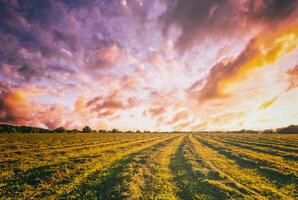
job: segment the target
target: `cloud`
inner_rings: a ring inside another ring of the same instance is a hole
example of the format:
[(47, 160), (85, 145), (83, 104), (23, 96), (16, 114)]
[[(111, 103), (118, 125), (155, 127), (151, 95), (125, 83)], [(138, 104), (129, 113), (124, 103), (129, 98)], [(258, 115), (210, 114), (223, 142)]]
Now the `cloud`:
[(287, 73), (289, 77), (288, 79), (290, 84), (287, 90), (288, 91), (294, 88), (298, 87), (298, 65), (296, 65), (296, 66), (289, 70), (288, 71)]
[(5, 72), (6, 74), (10, 73), (9, 81), (13, 82), (20, 85), (35, 84), (40, 81), (49, 84), (53, 81), (56, 86), (59, 84), (67, 87), (67, 83), (63, 82), (78, 69), (78, 64), (77, 57), (73, 57), (80, 46), (77, 34), (67, 20), (68, 13), (64, 5), (55, 1), (45, 1), (43, 5), (42, 3), (33, 1), (20, 2), (14, 1), (1, 1), (0, 36), (0, 40), (2, 45), (0, 51), (0, 70)]
[(170, 125), (171, 125), (176, 123), (182, 120), (183, 121), (187, 119), (189, 115), (190, 114), (186, 111), (182, 111), (177, 113), (176, 113), (172, 119), (165, 124)]
[[(54, 129), (58, 127), (64, 126), (66, 125), (65, 120), (67, 119), (62, 117), (65, 117), (65, 111), (62, 107), (55, 105), (57, 106), (50, 106), (43, 110), (41, 110), (39, 114), (41, 118), (41, 122), (38, 123), (43, 124), (43, 125), (50, 129)], [(67, 128), (69, 127), (64, 127)]]
[[(93, 75), (95, 70), (112, 66), (118, 58), (121, 52), (120, 48), (113, 39), (110, 32), (103, 20), (98, 14), (99, 10), (104, 9), (107, 5), (99, 1), (93, 1), (82, 3), (71, 3), (64, 1), (50, 1), (46, 0), (42, 3), (39, 1), (34, 0), (32, 1), (0, 1), (0, 40), (1, 44), (0, 55), (0, 67), (5, 64), (13, 67), (18, 75), (13, 78), (15, 82), (29, 81), (34, 82), (43, 79), (47, 79), (54, 81), (61, 79), (61, 72), (81, 70), (87, 71), (89, 75)], [(90, 8), (87, 12), (83, 12), (85, 8)], [(89, 66), (90, 70), (86, 70)]]
[(139, 86), (139, 80), (137, 79), (141, 77), (133, 76), (125, 75), (121, 77), (120, 82), (122, 88), (128, 90), (132, 90), (136, 88), (137, 88), (138, 84)]
[(0, 69), (1, 70), (3, 74), (5, 74), (6, 77), (14, 78), (18, 78), (19, 75), (16, 69), (12, 66), (7, 64), (3, 64)]
[(103, 68), (112, 67), (116, 62), (120, 55), (121, 50), (120, 49), (117, 44), (112, 44), (111, 46), (102, 48), (93, 52), (92, 53), (87, 61), (89, 66), (92, 68)]
[(292, 16), (297, 11), (298, 1), (286, 0), (252, 0), (244, 1), (228, 0), (224, 1), (220, 0), (215, 0), (211, 1), (205, 0), (191, 0), (187, 1), (183, 0), (173, 0), (171, 1), (167, 1), (167, 7), (165, 13), (160, 18), (164, 34), (167, 35), (172, 27), (177, 27), (182, 31), (176, 42), (176, 48), (182, 52), (191, 47), (196, 43), (200, 42), (208, 38), (212, 37), (213, 39), (226, 37), (230, 37), (235, 35), (244, 34), (256, 27), (267, 26), (274, 26), (281, 21)]
[(255, 21), (255, 20), (271, 24), (273, 24), (281, 20), (285, 19), (289, 17), (296, 11), (298, 4), (298, 2), (294, 0), (249, 0), (248, 3), (248, 9), (246, 14), (248, 14), (251, 21)]
[(17, 91), (12, 91), (8, 94), (4, 96), (1, 97), (1, 117), (2, 115), (1, 121), (4, 122), (12, 122), (10, 123), (19, 122), (26, 122), (30, 120), (31, 118), (31, 114), (32, 112), (30, 103), (27, 98), (26, 94), (20, 90), (15, 90)]
[(161, 55), (156, 52), (150, 52), (148, 55), (147, 59), (146, 60), (148, 63), (158, 68), (158, 69), (162, 69), (164, 64), (164, 63), (162, 59)]
[(179, 0), (175, 0), (171, 1), (168, 1), (166, 12), (162, 15), (160, 19), (163, 26), (163, 32), (166, 34), (173, 25), (181, 29), (181, 33), (177, 39), (176, 46), (178, 49), (183, 51), (189, 47), (190, 47), (193, 42), (197, 42), (201, 40), (207, 36), (207, 34), (219, 33), (223, 33), (222, 29), (223, 30), (230, 31), (232, 27), (235, 27), (238, 22), (234, 16), (237, 16), (236, 10), (232, 1), (224, 1), (216, 0), (212, 1), (200, 0), (197, 1), (193, 0), (189, 1)]
[(193, 131), (202, 131), (207, 130), (208, 124), (208, 122), (206, 121), (199, 123), (192, 126), (191, 127), (190, 129)]
[(75, 103), (75, 110), (76, 112), (80, 112), (84, 110), (86, 106), (87, 102), (86, 98), (85, 97), (81, 95), (81, 96), (78, 97)]
[(130, 97), (123, 100), (119, 95), (119, 93), (115, 92), (117, 93), (112, 93), (106, 96), (99, 96), (95, 97), (87, 102), (86, 104), (86, 108), (91, 110), (91, 112), (96, 113), (98, 117), (106, 117), (114, 115), (116, 112), (121, 111), (135, 107), (140, 104), (138, 99), (134, 97)]
[(190, 130), (190, 129), (192, 122), (186, 121), (187, 122), (183, 122), (178, 124), (174, 126), (174, 130), (181, 131), (186, 130)]
[(197, 99), (198, 97), (198, 95), (200, 91), (203, 87), (205, 83), (205, 80), (204, 79), (200, 79), (200, 80), (194, 82), (190, 87), (185, 90), (186, 94), (192, 99)]
[[(57, 30), (53, 30), (53, 37), (56, 42), (61, 42), (66, 44), (68, 48), (74, 52), (78, 50), (79, 46), (78, 42), (79, 43), (77, 36), (73, 33), (70, 33), (64, 32)], [(67, 54), (71, 54), (71, 53), (65, 50), (64, 50)]]
[(166, 112), (166, 108), (161, 106), (155, 106), (148, 109), (148, 110), (143, 113), (146, 115), (148, 115), (152, 117), (153, 118), (159, 117), (161, 115)]
[(227, 45), (224, 45), (223, 47), (218, 50), (215, 60), (217, 60), (223, 58), (226, 53), (231, 49), (231, 46)]
[(238, 65), (240, 65), (234, 60), (224, 59), (212, 67), (206, 79), (206, 81), (204, 85), (197, 94), (200, 101), (208, 99), (223, 97), (224, 96), (221, 92), (219, 87), (220, 81), (225, 79), (227, 77), (231, 76), (234, 71), (238, 69)]
[(270, 64), (274, 64), (279, 58), (292, 51), (296, 49), (298, 45), (298, 30), (296, 27), (297, 23), (295, 22), (285, 27), (281, 26), (279, 31), (262, 33), (258, 35), (254, 38), (248, 43), (243, 51), (235, 58), (225, 59), (219, 62), (212, 67), (206, 79), (206, 83), (199, 93), (199, 99), (202, 101), (209, 99), (227, 97), (229, 88), (233, 84), (241, 82), (249, 72), (257, 68), (263, 67)]
[(74, 117), (67, 109), (62, 106), (57, 105), (53, 105), (41, 104), (40, 102), (34, 101), (30, 98), (33, 96), (38, 96), (42, 94), (47, 91), (37, 88), (32, 87), (20, 88), (13, 88), (2, 85), (1, 87), (0, 100), (0, 122), (5, 123), (23, 125), (37, 126), (42, 127), (53, 129), (59, 126), (65, 126), (69, 120), (70, 116)]
[(271, 99), (263, 103), (259, 108), (259, 110), (264, 110), (270, 107), (279, 97), (279, 95), (274, 96), (272, 99)]
[(297, 77), (298, 75), (298, 65), (295, 66), (291, 69), (288, 71), (288, 73), (290, 76), (294, 76)]

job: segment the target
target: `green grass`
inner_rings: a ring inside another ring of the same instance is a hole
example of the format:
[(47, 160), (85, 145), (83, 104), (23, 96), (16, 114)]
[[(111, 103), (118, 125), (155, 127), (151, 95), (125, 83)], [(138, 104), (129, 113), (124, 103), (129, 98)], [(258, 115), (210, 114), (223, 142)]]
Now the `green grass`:
[(271, 135), (249, 134), (163, 134), (159, 133), (149, 134), (117, 134), (0, 134), (0, 199), (167, 199), (171, 200), (178, 199), (297, 199), (298, 165), (297, 161), (298, 145), (298, 135)]

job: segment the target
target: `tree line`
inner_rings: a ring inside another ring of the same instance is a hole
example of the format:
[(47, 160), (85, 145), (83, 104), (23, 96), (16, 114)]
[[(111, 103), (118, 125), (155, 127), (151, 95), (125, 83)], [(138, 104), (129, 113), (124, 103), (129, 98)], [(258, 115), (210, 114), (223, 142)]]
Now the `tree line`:
[(0, 133), (123, 133), (150, 133), (150, 131), (139, 131), (141, 130), (133, 131), (126, 131), (124, 132), (117, 129), (108, 130), (100, 129), (102, 130), (97, 130), (91, 129), (88, 125), (81, 129), (83, 130), (75, 129), (65, 129), (64, 127), (60, 127), (52, 130), (43, 128), (28, 126), (17, 126), (5, 124), (0, 124)]
[[(5, 124), (0, 124), (0, 133), (153, 133), (149, 131), (139, 131), (141, 130), (133, 131), (121, 131), (117, 129), (107, 130), (102, 129), (100, 130), (96, 130), (92, 129), (88, 126), (85, 126), (82, 130), (74, 129), (69, 130), (62, 127), (50, 130), (51, 129), (46, 129), (37, 127), (25, 126), (17, 126)], [(289, 125), (291, 126), (275, 129), (269, 129), (260, 131), (250, 130), (245, 130), (245, 129), (238, 131), (204, 131), (188, 132), (182, 131), (162, 132), (165, 133), (234, 133), (251, 134), (255, 133), (268, 134), (298, 134), (298, 125)]]

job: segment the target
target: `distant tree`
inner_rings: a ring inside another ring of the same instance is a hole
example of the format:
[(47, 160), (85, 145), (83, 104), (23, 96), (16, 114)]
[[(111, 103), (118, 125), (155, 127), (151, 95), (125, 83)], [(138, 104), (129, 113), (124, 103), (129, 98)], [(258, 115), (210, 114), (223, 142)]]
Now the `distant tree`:
[(114, 128), (114, 130), (113, 128), (111, 132), (114, 133), (118, 133), (119, 131), (118, 130)]
[(137, 130), (136, 133), (141, 133), (141, 131), (139, 130)]
[(19, 133), (18, 128), (16, 127), (14, 127), (10, 130), (13, 130), (10, 132), (15, 133)]
[(51, 131), (51, 130), (35, 127), (27, 126), (16, 126), (4, 124), (0, 124), (0, 132), (3, 133), (48, 133), (53, 132), (56, 130)]
[(274, 134), (276, 132), (272, 129), (267, 129), (261, 132), (264, 134)]
[(73, 129), (71, 130), (67, 130), (67, 133), (77, 133), (82, 132), (77, 129)]
[(92, 130), (89, 126), (85, 126), (83, 129), (83, 132), (86, 133), (91, 133), (92, 131)]
[(66, 133), (66, 129), (63, 127), (58, 127), (60, 128), (56, 128), (54, 131), (57, 133)]
[(106, 133), (108, 131), (101, 129), (97, 131), (99, 132), (97, 133)]

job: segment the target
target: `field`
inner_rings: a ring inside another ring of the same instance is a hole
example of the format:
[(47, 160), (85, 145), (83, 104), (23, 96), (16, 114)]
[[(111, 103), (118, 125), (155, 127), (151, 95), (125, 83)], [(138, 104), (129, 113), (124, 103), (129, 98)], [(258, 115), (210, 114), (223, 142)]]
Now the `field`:
[(157, 199), (297, 199), (298, 167), (298, 135), (217, 134), (142, 134), (120, 134), (0, 134), (0, 199)]

